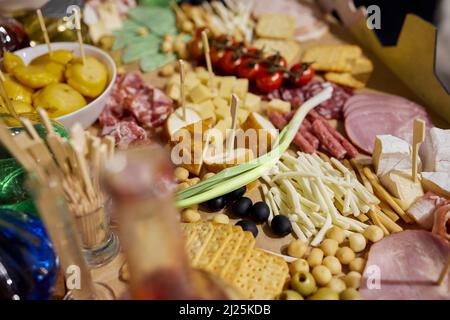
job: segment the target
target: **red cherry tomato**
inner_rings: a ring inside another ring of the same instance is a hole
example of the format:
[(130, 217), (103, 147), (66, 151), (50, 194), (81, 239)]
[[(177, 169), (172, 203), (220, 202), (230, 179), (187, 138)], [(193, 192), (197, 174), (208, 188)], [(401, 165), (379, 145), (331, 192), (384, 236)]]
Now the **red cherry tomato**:
[(310, 64), (304, 63), (298, 63), (291, 67), (290, 71), (294, 74), (295, 74), (295, 77), (291, 77), (291, 81), (297, 86), (302, 86), (310, 82), (313, 77), (315, 72), (314, 71), (311, 67)]
[(238, 77), (243, 78), (245, 78), (249, 80), (255, 80), (258, 74), (261, 70), (261, 64), (253, 59), (251, 58), (244, 58), (241, 63), (237, 68), (236, 72), (237, 72)]
[(204, 57), (204, 53), (203, 46), (201, 38), (194, 38), (190, 40), (190, 41), (187, 45), (188, 52), (190, 57), (192, 60), (201, 61)]
[(256, 85), (259, 90), (265, 93), (269, 93), (281, 87), (283, 79), (283, 74), (284, 73), (280, 72), (269, 73), (267, 69), (263, 69), (265, 70), (260, 71), (256, 79)]
[(246, 47), (245, 52), (253, 55), (259, 55), (260, 51), (259, 49), (255, 48), (247, 48)]
[(227, 51), (224, 55), (220, 60), (220, 66), (223, 72), (230, 75), (234, 74), (237, 68), (241, 63), (242, 62), (242, 58), (234, 51)]
[(213, 47), (213, 48), (210, 49), (210, 53), (211, 63), (213, 67), (219, 67), (219, 63), (221, 59), (225, 54), (225, 50), (221, 49), (217, 49)]
[(287, 63), (286, 59), (279, 55), (273, 55), (268, 57), (267, 58), (267, 59), (272, 61), (274, 64), (279, 66), (283, 68), (287, 68)]

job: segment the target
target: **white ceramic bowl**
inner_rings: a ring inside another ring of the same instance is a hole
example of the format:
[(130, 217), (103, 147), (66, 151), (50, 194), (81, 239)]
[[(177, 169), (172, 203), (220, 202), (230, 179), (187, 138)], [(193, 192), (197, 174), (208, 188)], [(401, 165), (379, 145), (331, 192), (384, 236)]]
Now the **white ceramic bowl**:
[[(96, 58), (105, 65), (108, 71), (109, 79), (108, 77), (109, 82), (102, 94), (100, 95), (85, 106), (73, 112), (54, 119), (69, 129), (76, 123), (79, 122), (85, 129), (92, 125), (99, 116), (105, 106), (107, 99), (116, 79), (116, 67), (114, 62), (108, 54), (102, 50), (90, 45), (84, 45), (84, 49), (86, 56), (92, 56)], [(35, 58), (48, 52), (47, 46), (44, 44), (17, 50), (14, 53), (22, 58), (25, 64), (27, 64)], [(80, 52), (78, 43), (72, 42), (55, 42), (50, 44), (53, 50), (63, 49), (66, 50), (73, 51), (75, 56), (80, 56)]]

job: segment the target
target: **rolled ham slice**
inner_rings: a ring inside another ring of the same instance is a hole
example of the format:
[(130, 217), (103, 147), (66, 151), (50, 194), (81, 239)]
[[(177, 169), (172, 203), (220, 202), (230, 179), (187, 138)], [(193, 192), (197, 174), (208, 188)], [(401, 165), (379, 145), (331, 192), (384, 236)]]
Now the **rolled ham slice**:
[(415, 118), (423, 119), (426, 123), (428, 129), (433, 126), (431, 121), (424, 108), (417, 104), (404, 98), (392, 95), (368, 94), (357, 94), (348, 99), (345, 104), (343, 109), (345, 120), (345, 127), (347, 135), (353, 143), (361, 149), (368, 153), (373, 153), (374, 145), (376, 135), (390, 134), (398, 137), (412, 144), (413, 123)]
[[(409, 230), (393, 234), (374, 244), (370, 250), (368, 260), (363, 274), (360, 291), (363, 298), (370, 300), (407, 300), (418, 299), (422, 300), (439, 299), (450, 299), (450, 277), (447, 277), (439, 287), (436, 283), (450, 253), (450, 246), (448, 242), (430, 232), (422, 230)], [(380, 281), (376, 282), (378, 277)]]

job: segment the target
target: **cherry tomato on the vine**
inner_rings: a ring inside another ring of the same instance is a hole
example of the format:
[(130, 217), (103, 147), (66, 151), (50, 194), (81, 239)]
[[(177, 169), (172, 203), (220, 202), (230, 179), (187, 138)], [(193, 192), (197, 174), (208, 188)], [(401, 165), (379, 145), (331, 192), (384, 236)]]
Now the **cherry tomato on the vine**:
[(237, 74), (239, 78), (245, 78), (249, 80), (255, 80), (257, 76), (261, 70), (261, 63), (251, 58), (244, 58), (241, 63), (237, 68)]
[(256, 80), (256, 85), (259, 90), (265, 93), (269, 93), (281, 87), (283, 80), (283, 73), (281, 72), (277, 72), (269, 73), (267, 69), (264, 69), (259, 72), (257, 77)]
[(203, 59), (204, 58), (204, 54), (203, 45), (201, 38), (193, 38), (187, 45), (188, 52), (191, 59), (194, 60), (199, 61)]
[(287, 68), (287, 63), (286, 59), (279, 55), (272, 55), (268, 57), (267, 56), (267, 60), (274, 62), (272, 63), (282, 68)]
[(213, 47), (213, 48), (210, 49), (210, 53), (211, 63), (213, 67), (218, 67), (221, 59), (225, 54), (225, 50), (223, 49), (218, 49)]
[(226, 52), (219, 62), (221, 68), (224, 73), (227, 74), (231, 75), (235, 73), (238, 66), (242, 63), (242, 59), (236, 51), (231, 51), (231, 50)]
[(310, 82), (313, 77), (315, 72), (314, 71), (310, 65), (311, 64), (303, 63), (298, 63), (291, 67), (290, 71), (296, 76), (292, 77), (291, 75), (291, 81), (297, 86), (302, 86)]

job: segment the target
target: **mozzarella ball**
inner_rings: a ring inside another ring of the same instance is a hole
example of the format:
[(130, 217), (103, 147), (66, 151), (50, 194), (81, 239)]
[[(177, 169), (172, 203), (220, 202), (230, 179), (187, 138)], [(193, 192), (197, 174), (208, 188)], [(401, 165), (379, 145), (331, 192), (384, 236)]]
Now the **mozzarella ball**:
[(334, 226), (328, 230), (326, 234), (326, 238), (336, 240), (340, 245), (345, 239), (345, 235), (344, 231), (341, 228)]
[(359, 258), (356, 258), (352, 261), (350, 262), (349, 267), (351, 271), (355, 271), (361, 273), (363, 272), (366, 262), (367, 261), (363, 258), (357, 257)]
[(340, 263), (346, 265), (350, 263), (351, 261), (355, 259), (355, 253), (350, 248), (345, 246), (338, 249), (336, 253), (336, 257), (339, 259)]
[(338, 242), (334, 239), (325, 239), (322, 243), (320, 247), (324, 253), (325, 256), (334, 256), (338, 248)]
[(358, 233), (354, 233), (350, 235), (349, 240), (349, 244), (351, 249), (355, 252), (360, 252), (364, 250), (366, 246), (366, 240), (364, 236), (362, 234)]
[(342, 272), (342, 266), (340, 262), (336, 257), (332, 256), (328, 256), (324, 258), (322, 264), (328, 268), (333, 275), (336, 275)]
[(309, 272), (309, 266), (308, 262), (304, 259), (298, 259), (291, 263), (290, 263), (289, 267), (291, 275), (293, 275), (299, 272)]
[(313, 268), (312, 273), (313, 276), (317, 284), (321, 286), (324, 286), (328, 284), (332, 278), (332, 274), (328, 268), (322, 265), (318, 265)]
[(365, 229), (363, 234), (366, 239), (374, 243), (379, 241), (383, 238), (384, 234), (382, 229), (379, 227), (375, 225), (370, 225)]
[(302, 241), (300, 239), (296, 239), (296, 240), (291, 241), (289, 245), (288, 244), (287, 252), (289, 256), (298, 258), (302, 258), (305, 254), (307, 249), (307, 245)]
[(312, 268), (321, 264), (323, 259), (323, 252), (321, 249), (317, 248), (313, 248), (310, 253), (307, 259), (308, 263), (310, 266)]

